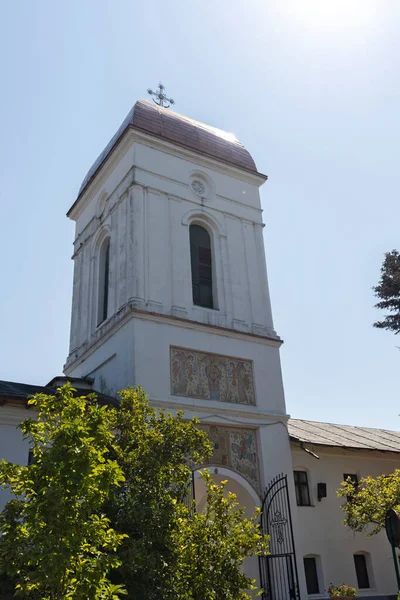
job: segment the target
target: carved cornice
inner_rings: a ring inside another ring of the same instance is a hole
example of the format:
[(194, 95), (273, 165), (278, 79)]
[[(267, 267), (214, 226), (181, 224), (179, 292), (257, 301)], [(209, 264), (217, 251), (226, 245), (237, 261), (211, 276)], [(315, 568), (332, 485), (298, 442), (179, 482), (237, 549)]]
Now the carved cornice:
[(114, 314), (97, 328), (91, 335), (90, 341), (86, 342), (79, 347), (71, 351), (64, 366), (64, 371), (68, 376), (68, 370), (72, 368), (118, 330), (125, 322), (131, 318), (140, 318), (146, 320), (168, 323), (168, 324), (219, 335), (239, 339), (245, 339), (262, 344), (279, 348), (283, 342), (278, 336), (261, 335), (258, 333), (253, 333), (201, 322), (167, 313), (162, 313), (149, 310), (145, 308), (143, 303), (140, 303), (143, 308), (137, 308), (138, 304), (137, 300), (133, 299), (129, 301)]
[(133, 143), (139, 142), (147, 146), (161, 151), (204, 167), (249, 183), (260, 188), (267, 179), (265, 175), (249, 172), (228, 164), (195, 152), (167, 141), (133, 129), (128, 129), (99, 170), (99, 171), (82, 195), (78, 197), (66, 215), (75, 221), (93, 197), (100, 189), (113, 170), (125, 153)]

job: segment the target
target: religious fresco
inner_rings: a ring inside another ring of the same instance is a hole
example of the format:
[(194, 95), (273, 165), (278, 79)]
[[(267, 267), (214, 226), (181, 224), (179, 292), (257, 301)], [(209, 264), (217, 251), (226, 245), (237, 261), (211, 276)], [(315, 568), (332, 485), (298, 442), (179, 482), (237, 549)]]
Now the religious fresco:
[(259, 492), (259, 471), (257, 455), (257, 449), (256, 430), (253, 429), (201, 424), (198, 427), (207, 433), (211, 441), (213, 449), (213, 453), (208, 464), (218, 465), (231, 468), (240, 474), (252, 485), (255, 490)]
[(187, 397), (249, 405), (255, 405), (255, 398), (253, 378), (253, 361), (170, 346), (171, 372), (171, 393), (174, 395)]

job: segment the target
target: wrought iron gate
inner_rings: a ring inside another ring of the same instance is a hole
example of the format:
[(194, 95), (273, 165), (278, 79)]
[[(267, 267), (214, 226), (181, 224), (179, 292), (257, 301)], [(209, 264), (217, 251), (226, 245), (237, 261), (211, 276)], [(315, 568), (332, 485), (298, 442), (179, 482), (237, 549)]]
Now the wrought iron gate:
[(287, 476), (282, 474), (274, 478), (266, 489), (264, 498), (262, 503), (260, 524), (262, 533), (270, 535), (269, 549), (270, 555), (259, 557), (260, 580), (263, 591), (262, 600), (299, 600), (299, 594), (298, 576), (288, 489)]
[(190, 480), (186, 486), (185, 490), (183, 494), (182, 501), (187, 507), (188, 508), (193, 509), (193, 502), (196, 498), (195, 497), (195, 471), (193, 470), (191, 474), (191, 476)]

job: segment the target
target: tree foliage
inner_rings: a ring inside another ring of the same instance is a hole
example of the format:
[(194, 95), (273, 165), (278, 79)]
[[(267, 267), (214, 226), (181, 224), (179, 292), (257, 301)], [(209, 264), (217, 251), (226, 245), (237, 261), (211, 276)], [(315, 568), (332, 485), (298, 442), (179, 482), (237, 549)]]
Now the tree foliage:
[(174, 530), (180, 526), (178, 520), (192, 472), (189, 464), (199, 464), (212, 453), (207, 435), (196, 427), (197, 420), (183, 421), (183, 412), (178, 412), (176, 416), (150, 406), (146, 395), (141, 388), (121, 391), (120, 409), (117, 415), (115, 433), (116, 450), (115, 457), (125, 476), (124, 487), (113, 489), (107, 507), (107, 513), (115, 528), (128, 536), (118, 551), (121, 564), (113, 580), (124, 582), (130, 595), (141, 599), (176, 598), (171, 590), (171, 573), (179, 567), (180, 549), (174, 542)]
[(2, 461), (0, 465), (0, 484), (11, 491), (13, 496), (0, 515), (0, 571), (6, 576), (15, 578), (17, 591), (20, 596), (48, 600), (88, 600), (117, 599), (123, 589), (111, 584), (107, 577), (110, 568), (119, 566), (116, 551), (123, 537), (110, 527), (108, 519), (100, 513), (111, 486), (118, 486), (123, 480), (123, 474), (117, 463), (109, 458), (109, 450), (113, 445), (112, 425), (115, 411), (107, 407), (99, 407), (94, 398), (74, 397), (74, 391), (69, 384), (58, 390), (56, 396), (38, 394), (28, 402), (38, 410), (37, 420), (27, 419), (19, 426), (33, 449), (34, 465), (22, 466)]
[(156, 410), (149, 405), (148, 398), (141, 388), (122, 391), (115, 432), (117, 452), (116, 459), (125, 476), (124, 487), (112, 489), (107, 514), (116, 530), (128, 535), (118, 550), (121, 565), (114, 574), (115, 582), (123, 582), (128, 591), (129, 597), (142, 600), (195, 600), (200, 599), (237, 600), (248, 597), (245, 592), (252, 582), (241, 573), (240, 567), (247, 554), (265, 550), (256, 520), (246, 520), (233, 495), (224, 496), (223, 486), (214, 485), (209, 474), (204, 474), (208, 498), (206, 513), (198, 513), (183, 502), (191, 482), (192, 466), (201, 464), (211, 455), (211, 446), (206, 433), (197, 427), (198, 420), (185, 421), (183, 412), (179, 411), (175, 416), (162, 410)]
[(230, 492), (226, 493), (224, 488), (228, 481), (224, 481), (219, 485), (214, 483), (209, 472), (205, 470), (202, 474), (207, 487), (207, 502), (204, 512), (192, 514), (192, 517), (188, 517), (188, 510), (179, 520), (180, 527), (174, 530), (175, 542), (180, 549), (180, 570), (175, 576), (177, 593), (175, 597), (184, 600), (243, 600), (260, 595), (254, 583), (240, 570), (244, 560), (249, 555), (267, 553), (267, 536), (261, 536), (258, 523), (259, 509), (250, 520), (244, 517), (244, 508), (239, 506), (236, 495)]
[(357, 485), (349, 479), (342, 483), (338, 491), (338, 497), (347, 497), (347, 501), (342, 507), (346, 515), (344, 520), (344, 524), (353, 530), (359, 532), (367, 532), (369, 536), (376, 534), (385, 527), (385, 518), (386, 514), (389, 509), (400, 510), (400, 470), (396, 470), (391, 475), (382, 475), (375, 478), (371, 476), (361, 479)]
[(70, 385), (57, 390), (57, 396), (37, 395), (29, 402), (38, 410), (38, 420), (28, 419), (19, 426), (32, 445), (35, 460), (31, 466), (20, 466), (2, 461), (0, 468), (0, 484), (10, 489), (14, 495), (0, 516), (0, 579), (15, 581), (19, 595), (37, 600), (95, 600), (118, 599), (125, 589), (130, 600), (243, 600), (256, 593), (253, 583), (240, 571), (246, 555), (267, 551), (267, 540), (260, 535), (257, 512), (252, 519), (246, 519), (234, 495), (226, 493), (225, 485), (216, 485), (208, 472), (204, 473), (208, 502), (204, 512), (198, 512), (185, 499), (191, 480), (193, 465), (200, 465), (211, 455), (211, 446), (206, 434), (196, 426), (197, 420), (185, 421), (182, 411), (174, 415), (151, 407), (145, 393), (140, 388), (121, 391), (120, 408), (99, 407), (94, 396), (76, 398)]
[(385, 315), (383, 320), (375, 322), (374, 326), (392, 331), (396, 334), (400, 333), (400, 252), (393, 250), (385, 254), (385, 258), (381, 270), (381, 278), (377, 286), (373, 288), (375, 294), (380, 300), (375, 306), (390, 313)]

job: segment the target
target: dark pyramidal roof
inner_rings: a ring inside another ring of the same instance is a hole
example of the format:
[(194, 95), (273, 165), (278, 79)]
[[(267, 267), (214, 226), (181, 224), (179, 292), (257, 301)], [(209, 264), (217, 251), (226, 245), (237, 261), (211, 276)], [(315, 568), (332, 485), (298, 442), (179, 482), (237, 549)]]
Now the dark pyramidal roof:
[(186, 148), (193, 151), (257, 174), (257, 169), (254, 161), (250, 154), (234, 135), (194, 120), (157, 105), (147, 100), (138, 100), (125, 119), (118, 130), (91, 167), (83, 181), (79, 191), (78, 199), (100, 167), (111, 153), (118, 142), (129, 128), (132, 128)]

